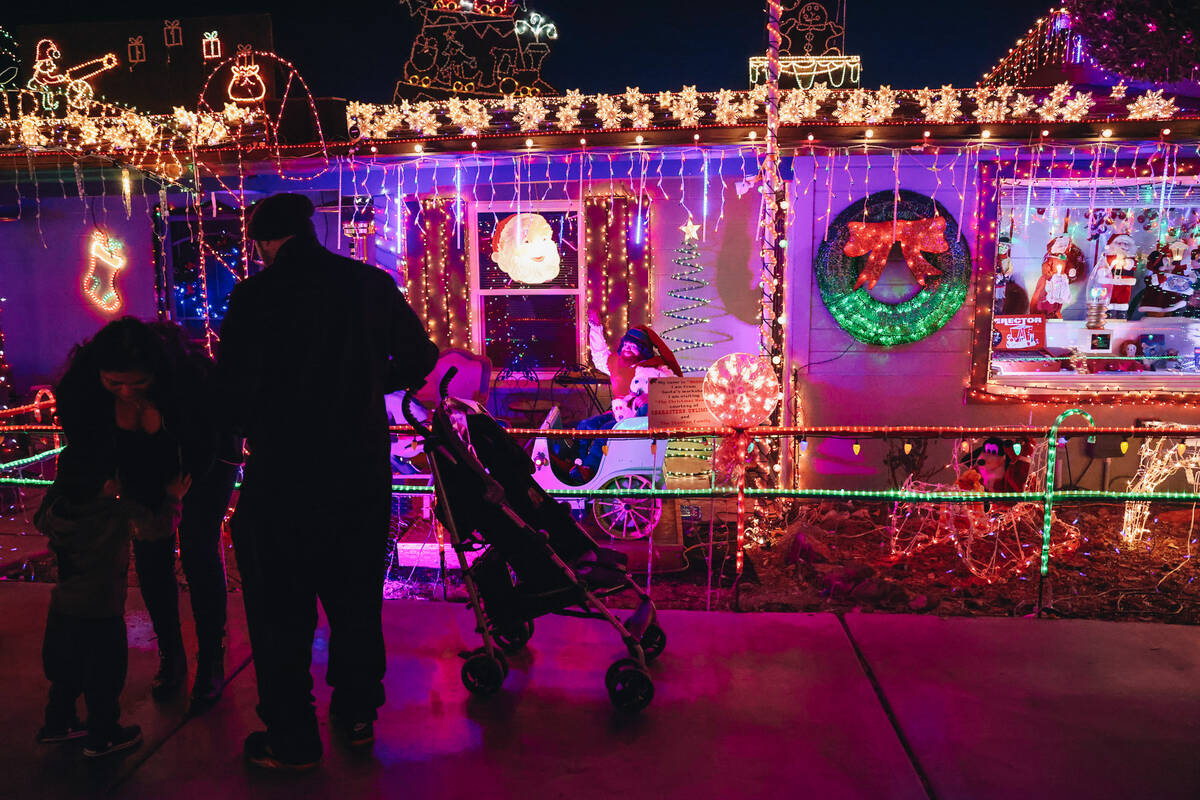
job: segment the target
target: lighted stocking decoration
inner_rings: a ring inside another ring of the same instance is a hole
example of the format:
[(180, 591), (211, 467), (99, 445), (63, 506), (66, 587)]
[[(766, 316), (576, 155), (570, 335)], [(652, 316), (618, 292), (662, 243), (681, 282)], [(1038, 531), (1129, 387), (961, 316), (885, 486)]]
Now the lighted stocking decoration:
[(128, 261), (118, 253), (122, 246), (120, 242), (111, 238), (102, 231), (97, 230), (92, 233), (88, 254), (88, 267), (82, 281), (82, 287), (85, 294), (95, 307), (106, 313), (113, 313), (120, 309), (122, 302), (115, 286), (116, 273), (125, 266)]
[(917, 283), (924, 288), (928, 277), (940, 275), (941, 271), (923, 257), (922, 252), (943, 253), (950, 249), (945, 237), (946, 221), (942, 216), (913, 220), (898, 220), (878, 222), (849, 222), (850, 238), (842, 252), (851, 257), (867, 255), (867, 260), (853, 288), (857, 289), (865, 283), (869, 290), (874, 289), (885, 266), (893, 243), (899, 242), (906, 262)]
[(540, 284), (553, 280), (560, 272), (560, 257), (553, 235), (553, 229), (543, 216), (533, 213), (518, 213), (507, 217), (499, 223), (493, 236), (493, 249), (492, 258), (499, 268), (515, 280), (528, 284)]

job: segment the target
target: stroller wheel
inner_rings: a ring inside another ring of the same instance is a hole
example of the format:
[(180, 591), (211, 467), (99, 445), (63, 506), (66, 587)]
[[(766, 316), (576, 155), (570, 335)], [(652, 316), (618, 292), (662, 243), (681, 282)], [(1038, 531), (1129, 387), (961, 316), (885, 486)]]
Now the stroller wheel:
[(508, 673), (508, 667), (501, 652), (496, 652), (494, 657), (489, 655), (484, 648), (480, 648), (469, 655), (462, 666), (461, 675), (464, 686), (472, 693), (481, 696), (489, 696), (499, 691)]
[(649, 663), (658, 657), (664, 651), (667, 639), (664, 630), (656, 623), (651, 623), (647, 628), (645, 633), (642, 637), (640, 644), (643, 649), (645, 660)]
[(534, 635), (534, 622), (530, 620), (505, 629), (495, 629), (491, 632), (496, 642), (505, 653), (516, 653), (522, 650)]
[(654, 686), (649, 673), (634, 660), (626, 658), (614, 662), (607, 671), (605, 681), (610, 698), (615, 707), (623, 711), (634, 712), (644, 709), (651, 701), (654, 695)]

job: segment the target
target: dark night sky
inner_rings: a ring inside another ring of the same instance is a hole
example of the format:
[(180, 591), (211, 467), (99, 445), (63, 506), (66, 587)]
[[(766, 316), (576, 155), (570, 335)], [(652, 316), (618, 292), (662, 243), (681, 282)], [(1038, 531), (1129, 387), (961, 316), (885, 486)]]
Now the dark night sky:
[[(578, 88), (585, 92), (621, 92), (628, 84), (650, 92), (695, 83), (702, 90), (747, 87), (747, 57), (765, 49), (764, 16), (759, 0), (606, 0), (532, 0), (528, 6), (556, 22), (560, 35), (545, 63), (544, 77), (558, 89)], [(415, 33), (414, 20), (396, 0), (257, 2), (217, 0), (194, 6), (141, 0), (118, 0), (102, 5), (90, 0), (59, 0), (50, 14), (32, 2), (0, 12), (0, 24), (10, 28), (22, 24), (93, 20), (155, 19), (178, 16), (268, 12), (273, 18), (277, 53), (294, 62), (318, 95), (377, 101), (389, 100)], [(863, 86), (874, 87), (886, 83), (900, 89), (947, 83), (970, 87), (1050, 6), (1049, 0), (1010, 0), (1003, 5), (959, 0), (927, 0), (922, 4), (884, 3), (879, 0), (848, 0), (847, 51), (863, 57)]]

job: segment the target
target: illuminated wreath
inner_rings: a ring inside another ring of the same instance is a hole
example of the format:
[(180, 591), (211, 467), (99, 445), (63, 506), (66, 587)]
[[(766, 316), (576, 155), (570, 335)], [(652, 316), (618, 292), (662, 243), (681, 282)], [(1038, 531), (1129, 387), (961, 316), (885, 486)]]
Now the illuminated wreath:
[[(898, 198), (888, 189), (853, 203), (838, 215), (817, 252), (814, 269), (822, 300), (840, 327), (860, 342), (889, 346), (919, 341), (944, 326), (961, 307), (966, 298), (971, 272), (970, 256), (957, 222), (938, 201), (909, 190), (900, 190)], [(895, 242), (899, 242), (910, 271), (922, 289), (913, 297), (895, 304), (879, 301), (861, 287), (873, 288)]]

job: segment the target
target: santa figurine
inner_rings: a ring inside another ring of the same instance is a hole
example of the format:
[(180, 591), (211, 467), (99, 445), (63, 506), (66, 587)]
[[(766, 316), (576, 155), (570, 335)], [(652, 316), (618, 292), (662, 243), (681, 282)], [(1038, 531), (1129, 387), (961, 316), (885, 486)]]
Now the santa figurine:
[[(615, 352), (609, 348), (598, 313), (594, 309), (589, 312), (589, 348), (594, 367), (609, 376), (612, 396), (611, 411), (581, 420), (575, 427), (581, 430), (603, 430), (613, 428), (617, 422), (632, 416), (648, 415), (648, 384), (654, 377), (682, 376), (682, 372), (671, 350), (649, 326), (641, 325), (631, 328), (623, 335)], [(601, 461), (606, 440), (598, 438), (582, 441), (578, 446), (574, 465), (569, 469), (568, 478), (577, 483), (584, 483), (592, 478)]]
[(1116, 319), (1125, 319), (1128, 315), (1134, 286), (1137, 280), (1136, 246), (1132, 237), (1129, 233), (1130, 227), (1128, 222), (1118, 220), (1113, 225), (1113, 234), (1105, 245), (1103, 266), (1105, 271), (1102, 281), (1108, 288), (1108, 317)]
[(1042, 272), (1031, 299), (1031, 312), (1039, 312), (1052, 319), (1062, 319), (1062, 308), (1069, 304), (1072, 298), (1070, 283), (1083, 279), (1086, 266), (1083, 254), (1079, 247), (1072, 242), (1069, 234), (1064, 232), (1050, 241), (1042, 263)]

